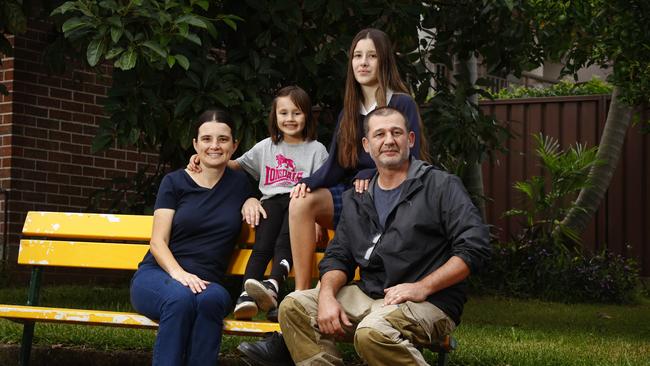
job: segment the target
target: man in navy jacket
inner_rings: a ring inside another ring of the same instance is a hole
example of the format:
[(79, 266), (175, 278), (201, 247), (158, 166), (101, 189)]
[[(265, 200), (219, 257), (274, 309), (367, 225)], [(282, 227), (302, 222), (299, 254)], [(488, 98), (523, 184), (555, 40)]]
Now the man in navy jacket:
[[(405, 118), (399, 111), (386, 106), (369, 113), (365, 120), (363, 146), (377, 165), (377, 173), (372, 179), (366, 192), (360, 193), (350, 190), (344, 193), (342, 215), (334, 237), (320, 263), (320, 286), (315, 289), (291, 293), (281, 304), (279, 317), (284, 339), (296, 365), (322, 364), (343, 365), (335, 346), (337, 337), (353, 339), (356, 350), (361, 358), (370, 365), (427, 364), (416, 346), (427, 345), (451, 332), (459, 323), (466, 297), (464, 280), (472, 273), (478, 271), (489, 258), (490, 253), (488, 229), (458, 178), (408, 156), (416, 137), (408, 129)], [(356, 267), (360, 270), (360, 281), (353, 282)]]

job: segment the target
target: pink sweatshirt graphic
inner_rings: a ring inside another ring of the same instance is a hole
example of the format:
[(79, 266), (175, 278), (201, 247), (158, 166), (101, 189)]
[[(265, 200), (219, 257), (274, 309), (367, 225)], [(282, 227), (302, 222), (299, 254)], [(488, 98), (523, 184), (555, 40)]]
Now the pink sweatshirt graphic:
[(303, 177), (304, 172), (300, 171), (296, 172), (296, 167), (293, 160), (281, 154), (276, 154), (275, 159), (277, 163), (277, 167), (266, 166), (265, 173), (265, 178), (264, 185), (270, 185), (285, 184), (294, 185)]

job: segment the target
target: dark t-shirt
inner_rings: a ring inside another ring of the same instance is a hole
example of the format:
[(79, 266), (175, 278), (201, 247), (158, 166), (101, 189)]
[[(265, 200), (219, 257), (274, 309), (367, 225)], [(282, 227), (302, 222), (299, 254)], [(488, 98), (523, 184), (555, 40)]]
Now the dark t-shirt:
[(402, 190), (402, 186), (401, 184), (397, 187), (393, 189), (387, 190), (380, 188), (376, 180), (373, 188), (374, 200), (375, 207), (379, 218), (379, 220), (382, 228), (384, 228), (388, 216), (393, 209), (396, 205), (399, 200), (400, 194)]
[[(155, 204), (155, 209), (164, 208), (174, 209), (175, 213), (173, 218), (169, 246), (174, 257), (184, 270), (210, 282), (220, 282), (228, 266), (235, 240), (240, 232), (241, 226), (241, 207), (250, 194), (250, 186), (244, 172), (226, 169), (220, 181), (211, 189), (200, 186), (182, 169), (167, 174), (161, 182)], [(148, 251), (140, 265), (157, 263), (155, 259)]]

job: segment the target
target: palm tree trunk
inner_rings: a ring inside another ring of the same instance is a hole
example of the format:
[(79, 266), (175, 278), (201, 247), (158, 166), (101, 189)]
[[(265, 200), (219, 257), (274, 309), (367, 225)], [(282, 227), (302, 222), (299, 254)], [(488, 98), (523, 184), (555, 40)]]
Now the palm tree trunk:
[[(484, 220), (486, 219), (485, 198), (481, 162), (472, 162), (468, 168), (464, 178), (465, 184), (467, 189)], [(464, 66), (468, 72), (469, 79), (474, 87), (478, 77), (478, 70), (477, 59), (473, 54), (467, 59), (461, 61), (465, 64)], [(478, 94), (474, 94), (468, 98), (470, 102), (478, 108)]]
[(609, 110), (597, 154), (597, 159), (603, 163), (593, 166), (589, 174), (591, 185), (581, 190), (576, 201), (577, 208), (572, 209), (563, 220), (562, 224), (579, 234), (583, 232), (598, 208), (608, 188), (619, 161), (625, 138), (632, 116), (633, 108), (620, 99), (620, 87), (614, 87)]

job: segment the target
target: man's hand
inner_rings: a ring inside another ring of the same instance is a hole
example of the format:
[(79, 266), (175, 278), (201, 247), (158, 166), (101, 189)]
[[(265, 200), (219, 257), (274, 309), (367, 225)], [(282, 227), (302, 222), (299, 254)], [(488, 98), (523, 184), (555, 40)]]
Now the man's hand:
[(427, 297), (426, 292), (422, 285), (418, 283), (404, 283), (384, 289), (385, 296), (384, 299), (384, 305), (390, 305), (403, 303), (407, 301), (418, 302), (425, 301)]
[(242, 221), (245, 221), (252, 228), (259, 225), (260, 215), (265, 219), (267, 218), (267, 214), (258, 199), (252, 197), (247, 199), (243, 205), (241, 211), (242, 217)]
[(193, 154), (190, 158), (187, 166), (186, 167), (189, 171), (197, 173), (200, 173), (202, 170), (199, 164), (200, 163), (199, 159), (198, 154)]
[(327, 335), (344, 335), (345, 333), (342, 324), (348, 327), (352, 327), (352, 323), (348, 319), (343, 309), (334, 296), (320, 293), (318, 304), (318, 313), (317, 320), (320, 332)]

